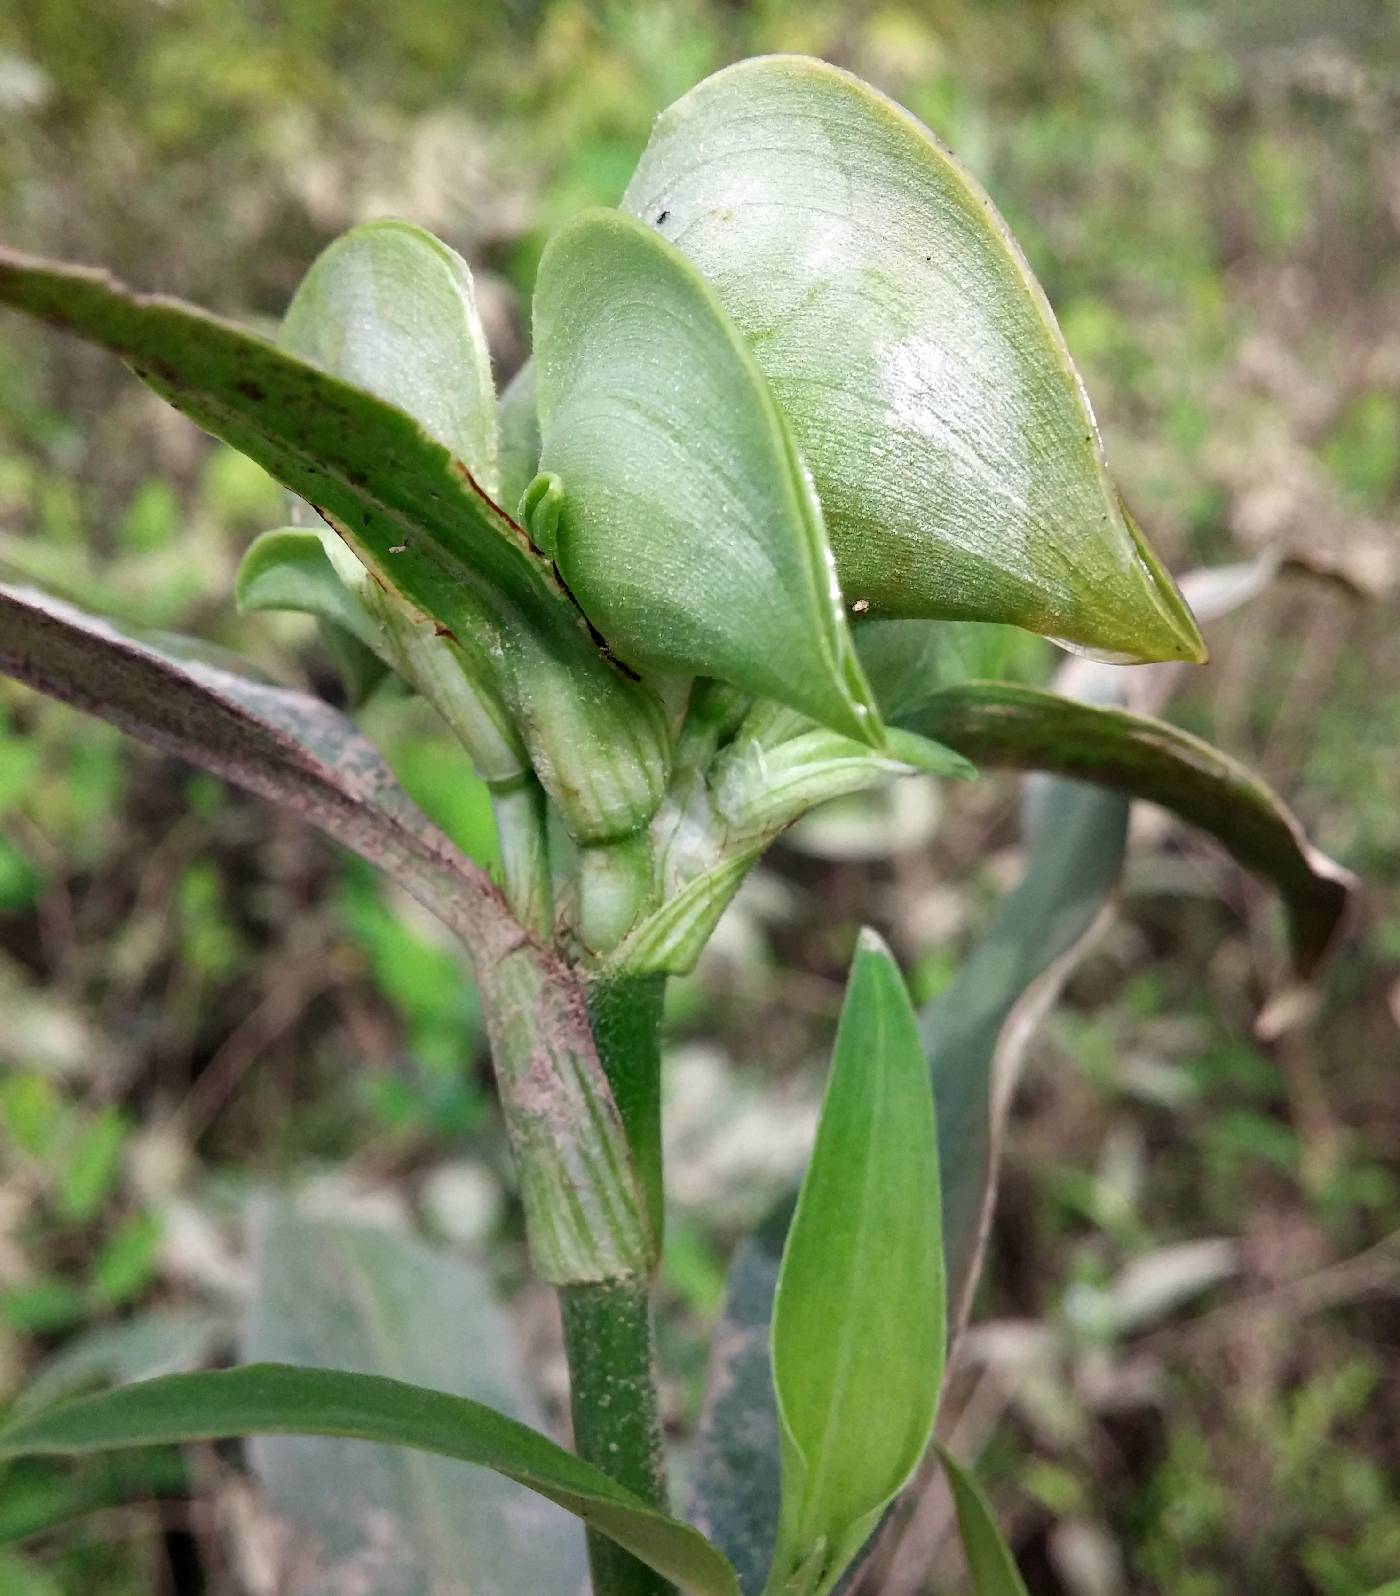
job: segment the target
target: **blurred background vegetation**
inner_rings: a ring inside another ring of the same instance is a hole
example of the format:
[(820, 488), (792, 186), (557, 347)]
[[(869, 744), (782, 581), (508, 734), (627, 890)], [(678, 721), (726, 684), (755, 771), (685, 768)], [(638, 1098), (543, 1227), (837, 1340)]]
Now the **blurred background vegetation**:
[[(904, 0), (695, 0), (679, 4), (407, 0), (0, 0), (0, 237), (22, 248), (107, 264), (128, 280), (271, 326), (316, 250), (351, 222), (392, 212), (436, 230), (478, 267), (502, 378), (523, 359), (531, 273), (549, 230), (578, 205), (616, 200), (657, 111), (724, 61), (770, 49), (809, 51), (856, 69), (920, 114), (985, 181), (1040, 274), (1086, 377), (1126, 496), (1177, 570), (1291, 549), (1344, 579), (1286, 582), (1214, 633), (1215, 660), (1180, 689), (1172, 714), (1260, 768), (1369, 890), (1363, 926), (1328, 972), (1315, 1014), (1272, 1042), (1254, 1034), (1259, 1002), (1280, 976), (1280, 924), (1266, 897), (1164, 817), (1140, 812), (1125, 907), (1038, 1040), (1014, 1131), (979, 1319), (951, 1399), (960, 1445), (980, 1463), (1035, 1594), (1357, 1596), (1400, 1572), (1400, 639), (1394, 593), (1400, 557), (1400, 5), (1384, 0)], [(244, 1273), (235, 1218), (252, 1189), (291, 1186), (334, 1211), (416, 1223), (481, 1257), (509, 1290), (547, 1402), (564, 1387), (549, 1303), (528, 1282), (470, 979), (433, 922), (294, 822), (5, 682), (0, 704), (0, 1401), (73, 1337), (152, 1303), (236, 1305)], [(730, 1246), (802, 1163), (853, 933), (863, 919), (887, 930), (923, 999), (944, 982), (1015, 870), (1015, 782), (990, 778), (955, 796), (918, 782), (803, 827), (748, 886), (700, 970), (672, 992), (668, 1084), (674, 1217), (664, 1283), (665, 1401), (678, 1441), (690, 1427)], [(0, 366), (0, 563), (131, 623), (201, 633), (334, 696), (334, 674), (300, 621), (233, 614), (231, 575), (250, 534), (282, 519), (279, 493), (252, 465), (196, 433), (101, 355), (7, 323)], [(256, 1558), (230, 1556), (230, 1473), (211, 1451), (204, 1517), (179, 1501), (119, 1509), (0, 1552), (0, 1592), (258, 1592)], [(414, 795), (479, 859), (493, 848), (483, 793), (430, 720), (397, 708), (375, 725)], [(1044, 676), (1053, 651), (1027, 639), (1023, 671)]]

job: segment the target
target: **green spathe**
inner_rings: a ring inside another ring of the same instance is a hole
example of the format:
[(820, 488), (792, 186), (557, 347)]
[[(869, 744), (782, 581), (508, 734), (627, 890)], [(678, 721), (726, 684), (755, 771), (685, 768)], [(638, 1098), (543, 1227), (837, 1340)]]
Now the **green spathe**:
[(705, 80), (662, 115), (622, 202), (696, 262), (754, 351), (816, 481), (847, 601), (869, 605), (870, 614), (1009, 621), (1083, 650), (1128, 659), (1202, 659), (1204, 648), (1189, 610), (1128, 516), (1109, 477), (1088, 400), (1043, 293), (987, 195), (916, 118), (854, 77), (813, 59), (774, 56), (743, 62)]
[(535, 299), (536, 382), (542, 437), (541, 471), (558, 479), (555, 492), (527, 491), (526, 501), (549, 509), (555, 558), (573, 594), (617, 654), (643, 673), (705, 675), (793, 707), (837, 731), (879, 745), (881, 734), (877, 711), (850, 641), (819, 503), (761, 370), (701, 275), (661, 237), (621, 213), (597, 210), (581, 214), (556, 233), (542, 259)]

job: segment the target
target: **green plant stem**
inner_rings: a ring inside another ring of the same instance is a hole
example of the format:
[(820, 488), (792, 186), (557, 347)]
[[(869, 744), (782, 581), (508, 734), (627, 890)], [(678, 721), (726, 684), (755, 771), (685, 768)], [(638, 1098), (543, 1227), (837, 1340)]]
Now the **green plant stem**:
[[(620, 1280), (564, 1286), (560, 1294), (570, 1377), (575, 1446), (580, 1454), (658, 1508), (666, 1509), (667, 1495), (654, 1366), (650, 1276), (632, 1276)], [(589, 1015), (598, 1052), (620, 1114), (645, 1201), (652, 1238), (652, 1262), (659, 1260), (664, 1221), (660, 1113), (660, 1027), (664, 994), (664, 976), (591, 982), (588, 992)], [(589, 1533), (589, 1553), (595, 1596), (661, 1596), (671, 1586), (608, 1539)]]
[[(572, 1419), (576, 1452), (655, 1507), (667, 1511), (668, 1503), (653, 1356), (650, 1281), (642, 1276), (622, 1280), (565, 1286), (560, 1291), (566, 1353), (570, 1370)], [(604, 1535), (590, 1530), (587, 1537), (594, 1596), (669, 1596), (671, 1585)]]
[(659, 1258), (663, 1236), (665, 1212), (662, 1160), (660, 1090), (660, 1033), (665, 987), (664, 975), (592, 980), (587, 991), (589, 1017), (599, 1057), (621, 1117), (636, 1173), (643, 1191), (652, 1232), (655, 1258)]

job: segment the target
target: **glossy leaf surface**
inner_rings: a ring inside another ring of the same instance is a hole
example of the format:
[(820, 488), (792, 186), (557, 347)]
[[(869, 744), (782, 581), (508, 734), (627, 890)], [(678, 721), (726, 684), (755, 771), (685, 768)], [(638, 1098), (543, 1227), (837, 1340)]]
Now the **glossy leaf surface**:
[(778, 700), (847, 735), (879, 743), (879, 722), (846, 628), (819, 505), (760, 369), (700, 274), (658, 234), (616, 211), (582, 213), (557, 232), (542, 258), (535, 296), (535, 374), (542, 439), (541, 470), (560, 479), (556, 559), (572, 591), (617, 654), (639, 670), (717, 677), (755, 695)]
[(0, 1433), (0, 1457), (34, 1454), (82, 1454), (132, 1446), (257, 1435), (328, 1435), (405, 1447), (490, 1468), (554, 1501), (613, 1539), (692, 1596), (737, 1596), (738, 1588), (728, 1562), (698, 1532), (650, 1508), (593, 1467), (522, 1424), (473, 1401), (377, 1376), (259, 1363), (221, 1372), (170, 1376), (71, 1401), (13, 1424)]
[(1001, 683), (970, 683), (937, 692), (904, 723), (961, 751), (978, 764), (1048, 771), (1156, 802), (1214, 837), (1241, 863), (1280, 891), (1290, 920), (1295, 961), (1304, 976), (1310, 973), (1330, 946), (1347, 911), (1356, 884), (1353, 876), (1311, 846), (1294, 816), (1260, 779), (1211, 745), (1167, 723), (1113, 708), (1073, 701), (1048, 692)]
[(622, 203), (694, 260), (755, 352), (817, 485), (847, 602), (867, 604), (872, 615), (938, 616), (1011, 622), (1084, 648), (1131, 658), (1201, 658), (1201, 641), (1186, 606), (1127, 515), (1111, 482), (1087, 398), (1043, 294), (987, 194), (920, 122), (861, 81), (824, 63), (796, 56), (742, 61), (704, 81), (661, 116)]
[(913, 1472), (930, 1440), (943, 1369), (945, 1313), (937, 1146), (932, 1093), (912, 1007), (895, 963), (874, 932), (863, 931), (844, 1004), (816, 1141), (785, 1247), (773, 1316), (773, 1370), (782, 1434), (783, 1475), (781, 1528), (769, 1591), (778, 1592), (799, 1568), (812, 1567), (812, 1596), (830, 1590), (873, 1528), (880, 1512)]
[(323, 514), (360, 558), (418, 609), (464, 640), (484, 637), (538, 775), (581, 840), (602, 840), (631, 832), (653, 812), (664, 788), (670, 734), (652, 695), (605, 659), (581, 616), (523, 532), (489, 499), (461, 462), (402, 411), (247, 332), (172, 299), (132, 294), (101, 272), (0, 252), (0, 301), (99, 343), (129, 361), (155, 390), (201, 425), (248, 455)]
[(973, 1596), (1027, 1596), (1026, 1589), (980, 1487), (969, 1473), (962, 1468), (945, 1448), (938, 1446), (939, 1457), (952, 1489), (960, 1537), (972, 1582)]
[[(560, 1511), (536, 1497), (522, 1497), (508, 1481), (446, 1458), (330, 1437), (265, 1437), (252, 1438), (247, 1451), (265, 1503), (285, 1533), (273, 1538), (279, 1565), (277, 1587), (286, 1596), (336, 1596), (360, 1583), (381, 1596), (437, 1596), (469, 1573), (471, 1596), (514, 1596), (518, 1590), (577, 1591), (585, 1581), (583, 1534)], [(244, 1358), (383, 1375), (480, 1402), (538, 1429), (542, 1421), (521, 1374), (514, 1327), (494, 1299), (490, 1282), (480, 1267), (404, 1233), (300, 1213), (289, 1200), (262, 1200), (250, 1222), (252, 1290), (241, 1350)]]

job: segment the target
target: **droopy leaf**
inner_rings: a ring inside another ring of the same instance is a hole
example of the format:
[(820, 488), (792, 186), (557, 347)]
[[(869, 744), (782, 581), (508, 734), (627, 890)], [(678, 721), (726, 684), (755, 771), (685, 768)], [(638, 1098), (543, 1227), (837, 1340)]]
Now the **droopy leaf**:
[(220, 1372), (169, 1376), (70, 1402), (21, 1420), (0, 1433), (0, 1457), (34, 1454), (83, 1454), (131, 1446), (260, 1435), (333, 1435), (413, 1449), (487, 1467), (549, 1498), (614, 1540), (693, 1596), (739, 1596), (733, 1572), (721, 1554), (696, 1531), (654, 1510), (593, 1467), (526, 1426), (474, 1401), (376, 1376), (274, 1364), (255, 1364)]
[[(280, 1564), (276, 1586), (286, 1596), (335, 1596), (359, 1586), (382, 1596), (439, 1596), (469, 1573), (470, 1596), (513, 1596), (518, 1590), (576, 1592), (585, 1581), (584, 1540), (575, 1523), (537, 1497), (523, 1497), (506, 1481), (450, 1459), (330, 1437), (254, 1437), (247, 1450), (267, 1506), (285, 1532), (272, 1541)], [(244, 1358), (383, 1375), (476, 1400), (538, 1429), (541, 1420), (522, 1376), (515, 1333), (481, 1268), (399, 1232), (304, 1214), (286, 1199), (258, 1201), (249, 1223), (253, 1289), (241, 1350)]]
[(1133, 658), (1202, 658), (1200, 635), (1169, 577), (1157, 563), (1113, 489), (1086, 396), (1042, 291), (985, 192), (920, 122), (864, 83), (824, 63), (795, 56), (742, 61), (702, 82), (660, 117), (622, 204), (667, 237), (699, 267), (749, 342), (815, 478), (847, 602), (869, 604), (871, 614), (954, 617), (1011, 622), (1083, 648)]
[(816, 1596), (831, 1589), (873, 1528), (880, 1512), (911, 1475), (930, 1440), (943, 1371), (945, 1315), (937, 1146), (932, 1094), (912, 1008), (894, 960), (873, 932), (862, 933), (837, 1034), (830, 1077), (815, 1144), (786, 1243), (774, 1307), (772, 1348), (775, 1388), (782, 1431), (782, 1517), (769, 1591), (780, 1592), (793, 1572), (810, 1564), (816, 1572), (808, 1589)]
[(944, 1447), (938, 1446), (938, 1454), (952, 1489), (960, 1536), (975, 1596), (1027, 1596), (1026, 1589), (984, 1496), (974, 1478), (962, 1468)]
[(1075, 702), (1041, 690), (1000, 683), (969, 683), (935, 692), (919, 710), (904, 716), (904, 724), (959, 750), (980, 765), (1045, 770), (1158, 803), (1215, 838), (1243, 865), (1277, 887), (1289, 915), (1295, 961), (1302, 975), (1310, 974), (1330, 945), (1348, 907), (1356, 883), (1350, 874), (1311, 846), (1294, 816), (1265, 784), (1237, 762), (1196, 737), (1166, 723), (1117, 709)]
[(0, 671), (95, 715), (171, 753), (301, 815), (397, 880), (455, 929), (467, 930), (506, 913), (485, 875), (460, 856), (411, 804), (376, 751), (343, 715), (309, 695), (256, 681), (122, 633), (109, 623), (36, 591), (0, 585)]
[(282, 347), (404, 411), (464, 463), (476, 481), (494, 497), (497, 489), (497, 416), (489, 353), (469, 268), (457, 253), (427, 231), (402, 221), (383, 219), (359, 225), (330, 244), (307, 271), (285, 316), (278, 340)]
[(937, 1101), (944, 1246), (948, 1285), (950, 1338), (965, 1324), (992, 1214), (1001, 1138), (1025, 1047), (1036, 1022), (1054, 1000), (1079, 951), (1107, 907), (1121, 876), (1127, 834), (1128, 802), (1115, 794), (1057, 778), (1044, 778), (1026, 794), (1027, 870), (945, 988), (924, 1008), (919, 1021)]
[(522, 1193), (536, 1266), (547, 1280), (599, 1279), (647, 1268), (654, 1248), (620, 1120), (594, 1049), (580, 986), (574, 973), (524, 935), (487, 877), (437, 833), (401, 790), (377, 752), (342, 715), (309, 695), (273, 687), (123, 635), (107, 623), (39, 593), (0, 586), (0, 670), (299, 814), (394, 878), (457, 934), (472, 953), (510, 1137), (521, 1172)]
[(553, 237), (541, 262), (534, 307), (536, 382), (542, 437), (541, 470), (560, 479), (556, 560), (573, 592), (615, 651), (638, 669), (715, 677), (753, 694), (786, 703), (839, 732), (879, 744), (879, 721), (846, 627), (819, 504), (758, 365), (699, 273), (663, 238), (619, 212), (591, 211), (572, 220)]
[(202, 426), (250, 456), (295, 493), (317, 507), (356, 553), (411, 604), (463, 639), (484, 638), (539, 775), (580, 839), (590, 841), (629, 834), (652, 813), (663, 792), (669, 739), (664, 720), (649, 690), (627, 678), (600, 652), (582, 617), (524, 534), (485, 494), (462, 463), (402, 411), (233, 326), (171, 299), (133, 294), (102, 273), (0, 251), (0, 301), (95, 341), (125, 358), (152, 387)]

